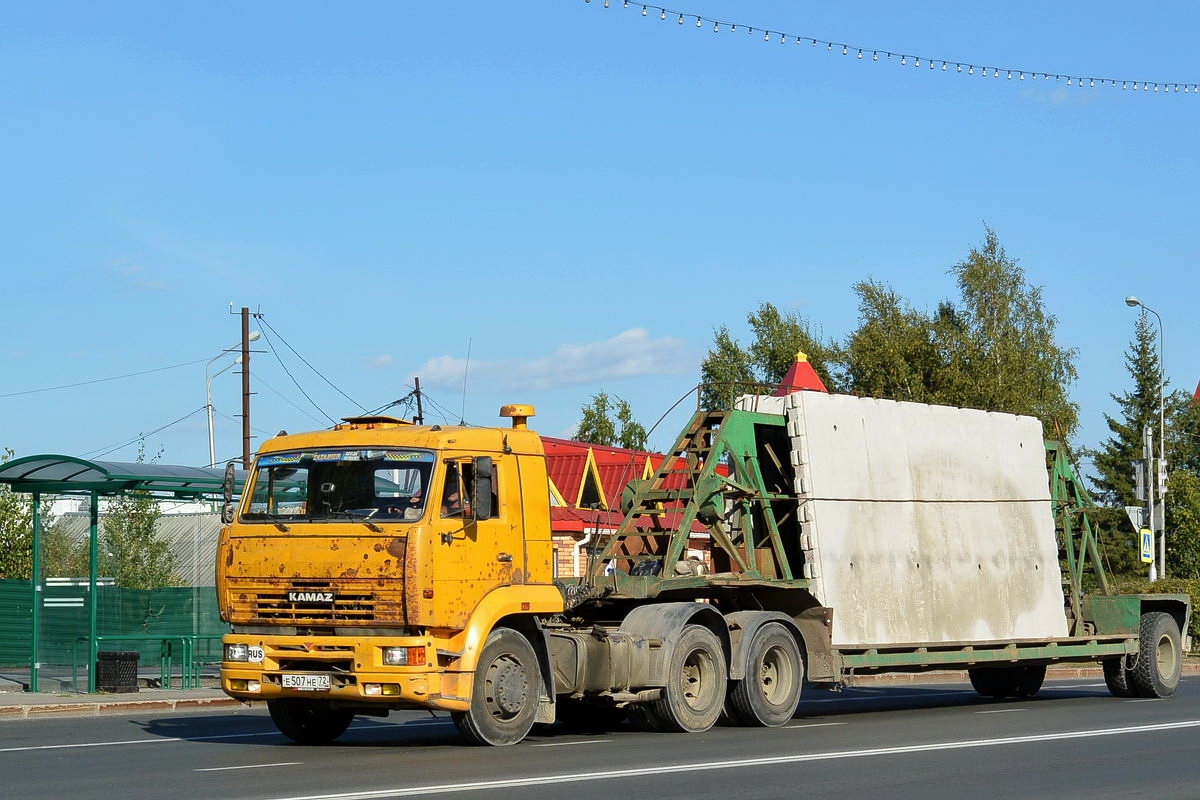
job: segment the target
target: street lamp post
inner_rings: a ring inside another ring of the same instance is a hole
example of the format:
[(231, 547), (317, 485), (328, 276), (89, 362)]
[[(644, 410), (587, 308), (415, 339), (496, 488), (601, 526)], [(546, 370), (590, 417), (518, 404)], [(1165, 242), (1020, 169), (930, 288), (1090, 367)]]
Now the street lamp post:
[[(1161, 577), (1166, 578), (1165, 543), (1165, 485), (1158, 484), (1159, 470), (1165, 470), (1165, 366), (1163, 322), (1161, 316), (1154, 310), (1147, 306), (1135, 296), (1128, 296), (1124, 302), (1131, 307), (1140, 307), (1156, 317), (1159, 329), (1159, 354), (1160, 366), (1159, 385), (1160, 403), (1159, 468), (1153, 471), (1148, 484), (1154, 482), (1159, 490), (1158, 495), (1158, 502), (1161, 506), (1158, 555)], [(1155, 506), (1151, 505), (1151, 529), (1154, 527)]]
[[(206, 377), (206, 404), (208, 432), (209, 453), (210, 457), (208, 467), (216, 466), (214, 424), (212, 394), (212, 381), (219, 375), (236, 365), (241, 364), (243, 359), (240, 355), (231, 363), (214, 373), (210, 374), (210, 370), (213, 363), (233, 352), (240, 344), (225, 350), (207, 361), (205, 369)], [(260, 338), (261, 332), (256, 330), (249, 334), (248, 341), (253, 342)]]

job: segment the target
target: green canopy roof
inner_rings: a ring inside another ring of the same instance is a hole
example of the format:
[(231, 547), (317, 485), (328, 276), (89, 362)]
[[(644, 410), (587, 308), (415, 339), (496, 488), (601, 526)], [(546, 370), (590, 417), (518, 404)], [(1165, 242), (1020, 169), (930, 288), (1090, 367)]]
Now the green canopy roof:
[[(224, 469), (135, 462), (92, 461), (72, 456), (52, 454), (42, 454), (23, 457), (0, 465), (0, 483), (9, 484), (14, 491), (66, 494), (96, 492), (106, 496), (136, 491), (180, 498), (219, 498), (222, 493)], [(237, 470), (235, 474), (235, 491), (239, 490), (246, 480), (246, 471)]]

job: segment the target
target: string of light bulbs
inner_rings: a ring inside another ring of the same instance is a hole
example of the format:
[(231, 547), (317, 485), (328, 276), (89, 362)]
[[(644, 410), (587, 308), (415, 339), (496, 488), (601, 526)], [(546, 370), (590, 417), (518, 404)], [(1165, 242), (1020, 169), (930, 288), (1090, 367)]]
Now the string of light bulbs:
[(886, 61), (920, 69), (924, 64), (930, 70), (948, 72), (950, 67), (957, 73), (973, 76), (1000, 78), (1002, 74), (1009, 80), (1052, 80), (1056, 83), (1065, 80), (1067, 86), (1086, 88), (1106, 87), (1168, 93), (1200, 94), (1200, 84), (1171, 81), (1134, 80), (1029, 70), (1022, 68), (975, 64), (963, 61), (923, 56), (793, 34), (772, 29), (745, 25), (655, 5), (623, 0), (602, 0), (603, 8), (609, 8), (618, 2), (623, 9), (639, 10), (642, 17), (657, 16), (661, 21), (674, 20), (680, 25), (694, 21), (694, 27), (701, 28), (711, 25), (713, 33), (725, 30), (736, 33), (742, 31), (750, 35), (761, 34), (764, 42), (804, 44), (832, 53), (840, 51), (840, 55), (862, 60), (869, 57), (873, 62)]

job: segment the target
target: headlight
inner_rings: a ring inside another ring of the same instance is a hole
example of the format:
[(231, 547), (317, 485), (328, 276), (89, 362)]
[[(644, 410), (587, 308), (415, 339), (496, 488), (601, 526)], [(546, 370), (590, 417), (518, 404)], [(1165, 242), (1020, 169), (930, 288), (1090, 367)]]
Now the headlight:
[(425, 664), (425, 649), (422, 645), (418, 647), (389, 647), (383, 648), (383, 663), (387, 666), (420, 666)]
[(227, 662), (244, 662), (248, 661), (249, 653), (248, 645), (240, 643), (225, 644), (225, 653), (224, 660)]

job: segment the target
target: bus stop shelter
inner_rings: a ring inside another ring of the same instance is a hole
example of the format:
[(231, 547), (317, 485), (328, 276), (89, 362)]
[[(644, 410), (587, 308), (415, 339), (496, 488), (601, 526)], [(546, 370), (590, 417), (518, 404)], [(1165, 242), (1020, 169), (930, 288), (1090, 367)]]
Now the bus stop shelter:
[[(132, 494), (147, 495), (161, 499), (222, 501), (225, 473), (224, 469), (136, 462), (95, 461), (67, 455), (44, 454), (23, 457), (0, 465), (0, 483), (8, 484), (13, 491), (32, 495), (32, 619), (30, 673), (30, 691), (39, 691), (39, 635), (44, 583), (41, 577), (41, 547), (42, 525), (40, 504), (44, 494), (90, 497), (88, 601), (88, 692), (96, 692), (96, 665), (98, 649), (97, 610), (99, 498)], [(247, 473), (238, 470), (234, 474), (234, 492), (239, 494)]]

